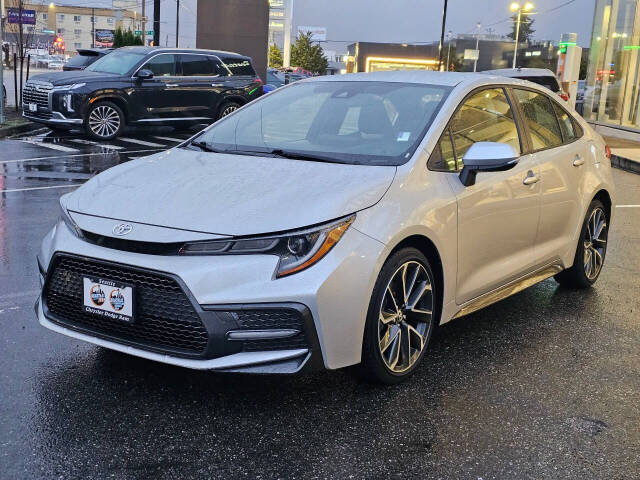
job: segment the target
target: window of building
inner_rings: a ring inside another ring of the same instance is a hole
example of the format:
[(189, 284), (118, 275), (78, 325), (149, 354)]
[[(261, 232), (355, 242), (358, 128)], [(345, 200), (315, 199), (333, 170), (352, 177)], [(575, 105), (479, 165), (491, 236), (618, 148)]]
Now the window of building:
[(82, 48), (82, 44), (79, 42), (75, 42), (74, 44), (74, 48), (77, 49)]
[(74, 34), (77, 38), (78, 37), (81, 35), (82, 31), (81, 29), (74, 29)]
[(81, 20), (81, 16), (79, 15), (74, 15), (74, 22), (80, 22)]
[(64, 28), (58, 28), (57, 31), (58, 34), (60, 35), (64, 34), (65, 30)]
[(42, 15), (42, 19), (44, 20), (48, 20), (48, 15), (47, 13), (43, 13)]
[(502, 88), (483, 90), (474, 94), (465, 101), (453, 116), (430, 158), (428, 165), (430, 169), (441, 171), (460, 171), (463, 166), (463, 158), (465, 153), (474, 143), (482, 141), (506, 143), (512, 146), (519, 156), (521, 151), (519, 136), (511, 107), (505, 93)]
[(515, 96), (523, 111), (531, 135), (532, 145), (534, 150), (538, 150), (557, 146), (563, 143), (560, 127), (553, 108), (551, 100), (542, 94), (531, 91), (518, 89), (514, 89)]
[(57, 18), (56, 16), (58, 22), (60, 22), (64, 21), (65, 15), (63, 14), (57, 14)]
[(114, 18), (112, 17), (108, 17), (107, 19), (107, 23), (112, 24), (114, 23)]

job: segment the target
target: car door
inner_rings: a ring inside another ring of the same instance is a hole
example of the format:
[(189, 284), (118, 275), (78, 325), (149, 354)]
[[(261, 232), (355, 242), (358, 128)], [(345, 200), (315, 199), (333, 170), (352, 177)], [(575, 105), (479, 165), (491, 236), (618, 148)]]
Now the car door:
[(216, 108), (220, 101), (225, 86), (220, 74), (222, 68), (218, 59), (210, 55), (200, 54), (180, 54), (181, 74), (181, 89), (185, 94), (183, 105), (185, 115), (194, 118), (205, 120), (215, 119)]
[(181, 116), (180, 110), (183, 96), (179, 89), (179, 78), (176, 72), (177, 55), (169, 53), (161, 53), (152, 57), (137, 70), (148, 69), (155, 75), (150, 79), (141, 80), (137, 79), (132, 94), (141, 122), (151, 122), (160, 121)]
[(536, 264), (543, 265), (557, 261), (566, 253), (568, 248), (575, 249), (574, 240), (582, 223), (581, 213), (583, 209), (581, 192), (585, 171), (584, 164), (589, 153), (588, 142), (578, 137), (574, 123), (569, 113), (548, 95), (536, 91), (523, 89), (513, 89), (514, 95), (522, 112), (531, 141), (533, 151), (540, 166), (541, 178), (541, 205), (540, 220), (536, 240)]
[(526, 152), (526, 142), (522, 141), (515, 115), (506, 91), (500, 87), (493, 87), (474, 92), (464, 100), (452, 118), (439, 143), (442, 169), (458, 172), (463, 168), (463, 155), (474, 142), (485, 141), (507, 143), (513, 146), (519, 156), (516, 164), (509, 170), (497, 172), (483, 172), (478, 174), (474, 185), (465, 187), (456, 175), (448, 178), (456, 196), (458, 208), (458, 229), (457, 242), (458, 260), (456, 302), (460, 305), (520, 277), (532, 269), (534, 257), (534, 243), (539, 215), (540, 187), (538, 183), (539, 169), (535, 157)]

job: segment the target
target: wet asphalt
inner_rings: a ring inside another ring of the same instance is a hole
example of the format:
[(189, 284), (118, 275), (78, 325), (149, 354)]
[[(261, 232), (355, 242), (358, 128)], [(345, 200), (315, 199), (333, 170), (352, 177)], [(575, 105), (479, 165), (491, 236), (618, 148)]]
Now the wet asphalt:
[[(349, 370), (310, 373), (291, 377), (248, 376), (196, 372), (143, 360), (76, 341), (39, 327), (32, 308), (39, 290), (35, 260), (40, 240), (58, 217), (57, 198), (96, 173), (118, 163), (168, 147), (191, 133), (157, 130), (126, 135), (161, 147), (117, 140), (111, 144), (122, 148), (74, 142), (84, 137), (73, 134), (61, 138), (50, 133), (0, 142), (0, 479), (353, 478), (514, 479), (640, 479), (640, 207), (618, 208), (610, 236), (605, 267), (595, 287), (588, 291), (565, 291), (551, 279), (472, 315), (452, 322), (438, 329), (422, 365), (409, 382), (391, 388), (360, 383)], [(640, 176), (615, 170), (619, 205), (640, 205)]]

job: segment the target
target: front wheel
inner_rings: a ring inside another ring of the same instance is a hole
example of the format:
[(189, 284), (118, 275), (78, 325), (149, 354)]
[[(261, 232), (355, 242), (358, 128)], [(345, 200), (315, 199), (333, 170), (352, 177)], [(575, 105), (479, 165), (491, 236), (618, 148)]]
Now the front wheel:
[(85, 118), (85, 128), (88, 135), (97, 140), (110, 140), (118, 136), (124, 128), (125, 121), (125, 117), (121, 109), (113, 103), (109, 102), (97, 102), (89, 108)]
[(359, 368), (360, 374), (379, 383), (394, 384), (404, 380), (413, 373), (421, 361), (430, 339), (436, 317), (436, 295), (434, 277), (428, 259), (416, 248), (405, 248), (397, 252), (386, 261), (376, 282), (369, 307), (366, 321), (361, 364)]
[(572, 267), (561, 272), (554, 277), (559, 284), (570, 288), (587, 288), (595, 283), (601, 272), (607, 250), (608, 228), (608, 221), (607, 210), (599, 200), (594, 200), (590, 205), (582, 227), (581, 233)]

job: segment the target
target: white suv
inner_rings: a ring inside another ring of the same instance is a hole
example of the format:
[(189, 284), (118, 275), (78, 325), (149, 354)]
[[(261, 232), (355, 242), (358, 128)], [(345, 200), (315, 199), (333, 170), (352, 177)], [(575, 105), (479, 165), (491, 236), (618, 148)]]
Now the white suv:
[(585, 122), (546, 89), (518, 80), (477, 74), (421, 72), (370, 73), (308, 79), (286, 86), (243, 107), (174, 149), (112, 167), (61, 199), (61, 220), (44, 239), (38, 260), (43, 287), (36, 311), (41, 325), (72, 337), (141, 357), (190, 368), (245, 372), (293, 373), (307, 366), (335, 369), (360, 363), (360, 372), (386, 384), (400, 381), (417, 369), (436, 326), (474, 311), (550, 277), (570, 287), (587, 288), (597, 280), (603, 265), (614, 207), (614, 188), (605, 143)]

